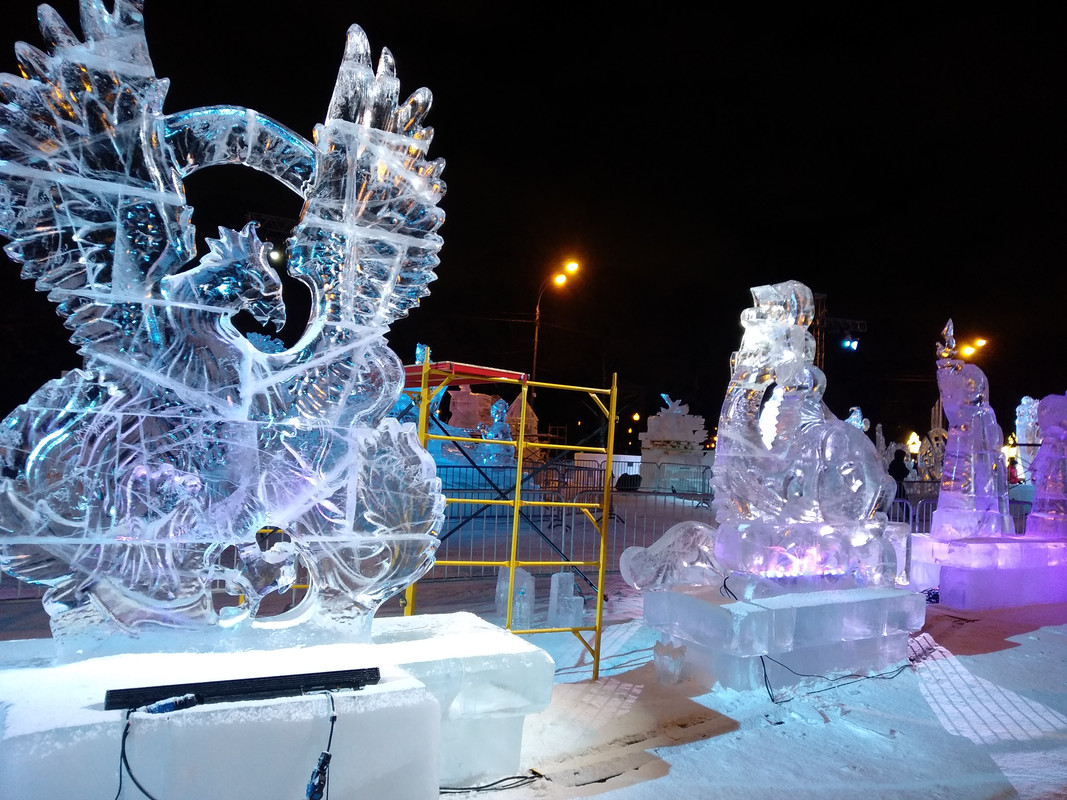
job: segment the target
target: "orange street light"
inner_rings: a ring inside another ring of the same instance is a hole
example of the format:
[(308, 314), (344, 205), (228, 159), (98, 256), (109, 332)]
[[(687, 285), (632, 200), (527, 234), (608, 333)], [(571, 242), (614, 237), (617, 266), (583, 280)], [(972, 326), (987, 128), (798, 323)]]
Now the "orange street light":
[[(563, 271), (546, 278), (540, 287), (535, 308), (535, 325), (532, 367), (530, 377), (531, 381), (536, 381), (536, 376), (540, 323), (540, 307), (542, 296), (549, 285), (563, 286), (567, 282), (568, 276), (576, 273), (579, 269), (579, 264), (575, 261), (570, 261), (563, 267)], [(536, 397), (536, 386), (532, 392)]]

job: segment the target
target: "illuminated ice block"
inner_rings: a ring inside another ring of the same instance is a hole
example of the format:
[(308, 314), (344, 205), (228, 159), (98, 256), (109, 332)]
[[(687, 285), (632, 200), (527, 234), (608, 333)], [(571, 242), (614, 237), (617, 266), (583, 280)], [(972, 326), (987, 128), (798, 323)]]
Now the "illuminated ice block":
[(921, 629), (925, 619), (925, 599), (922, 594), (890, 588), (817, 589), (818, 583), (807, 583), (808, 591), (781, 592), (781, 587), (762, 578), (747, 584), (737, 575), (723, 586), (677, 587), (664, 591), (649, 591), (644, 594), (644, 622), (668, 635), (672, 643), (686, 647), (686, 661), (692, 674), (710, 684), (716, 682), (725, 688), (745, 690), (763, 687), (765, 667), (772, 686), (796, 685), (802, 678), (796, 674), (823, 675), (841, 672), (874, 673), (906, 658), (908, 633)]
[[(386, 50), (373, 70), (366, 35), (353, 25), (324, 121), (309, 139), (250, 109), (227, 105), (163, 113), (169, 81), (154, 74), (140, 3), (120, 0), (109, 13), (102, 2), (81, 2), (83, 42), (48, 5), (38, 15), (49, 53), (20, 42), (16, 49), (21, 75), (0, 75), (0, 235), (10, 240), (4, 250), (58, 307), (84, 364), (43, 386), (0, 424), (0, 568), (21, 580), (43, 586), (54, 638), (73, 655), (146, 648), (145, 641), (160, 632), (211, 632), (216, 645), (235, 629), (287, 627), (336, 639), (367, 639), (374, 610), (431, 568), (445, 505), (438, 478), (414, 428), (387, 417), (403, 387), (403, 367), (384, 339), (389, 326), (425, 297), (439, 261), (443, 162), (425, 158), (433, 130), (423, 125), (432, 98), (424, 88), (401, 101), (393, 56)], [(190, 174), (220, 164), (265, 172), (302, 197), (303, 210), (286, 243), (285, 269), (311, 292), (310, 319), (289, 347), (273, 336), (285, 320), (281, 280), (251, 222), (242, 231), (222, 230), (199, 261), (183, 180)], [(297, 608), (267, 620), (257, 614), (262, 596), (289, 588), (302, 569), (310, 588)], [(262, 335), (244, 336), (232, 324), (241, 311), (270, 327)], [(216, 611), (216, 587), (236, 600)]]

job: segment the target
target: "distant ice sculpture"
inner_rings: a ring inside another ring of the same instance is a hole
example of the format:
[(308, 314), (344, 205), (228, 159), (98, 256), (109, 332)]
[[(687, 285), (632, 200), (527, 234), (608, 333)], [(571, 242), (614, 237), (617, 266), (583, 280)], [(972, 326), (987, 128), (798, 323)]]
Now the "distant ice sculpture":
[(1024, 396), (1016, 409), (1015, 430), (1018, 454), (1019, 478), (1024, 481), (1032, 481), (1032, 464), (1037, 454), (1041, 441), (1041, 431), (1038, 419), (1038, 401), (1032, 397)]
[(942, 334), (943, 341), (937, 347), (937, 380), (943, 407), (949, 425), (941, 477), (941, 485), (937, 508), (932, 516), (930, 536), (938, 540), (953, 540), (976, 537), (1000, 536), (1014, 533), (1013, 522), (1008, 509), (1008, 487), (1003, 452), (1003, 434), (988, 399), (988, 381), (981, 369), (958, 358), (952, 321), (948, 320)]
[[(21, 43), (15, 47), (23, 77), (0, 75), (0, 233), (12, 241), (5, 250), (56, 304), (84, 360), (83, 367), (48, 383), (4, 420), (0, 432), (0, 566), (12, 576), (48, 587), (44, 599), (57, 640), (95, 641), (119, 632), (125, 642), (165, 629), (212, 631), (222, 627), (291, 627), (365, 638), (374, 609), (431, 567), (444, 505), (434, 467), (411, 428), (386, 417), (403, 385), (403, 368), (383, 338), (388, 326), (424, 298), (438, 262), (442, 162), (425, 160), (433, 129), (422, 126), (432, 96), (423, 88), (401, 103), (393, 58), (387, 49), (373, 72), (366, 35), (353, 25), (329, 108), (312, 142), (248, 108), (214, 107), (162, 114), (168, 81), (156, 77), (149, 55), (140, 2), (117, 0), (112, 14), (97, 0), (82, 0), (82, 42), (50, 6), (40, 8), (40, 25), (51, 54)], [(290, 350), (264, 336), (258, 349), (230, 321), (242, 309), (277, 324), (284, 319), (280, 282), (251, 223), (241, 231), (222, 230), (198, 265), (183, 177), (218, 164), (239, 164), (264, 172), (303, 196), (306, 205), (287, 245), (287, 269), (312, 291), (312, 313), (304, 334)], [(261, 597), (293, 583), (299, 565), (311, 586), (299, 606), (275, 618), (256, 616)], [(214, 586), (243, 599), (220, 612), (213, 605)], [(286, 534), (270, 546), (260, 532), (270, 526)]]
[(665, 407), (647, 418), (647, 430), (639, 434), (641, 445), (641, 485), (647, 490), (680, 493), (707, 493), (707, 469), (711, 462), (710, 453), (703, 448), (707, 435), (704, 418), (690, 413), (688, 405), (661, 394)]
[(479, 446), (481, 464), (488, 465), (515, 465), (515, 446), (501, 443), (512, 441), (513, 436), (509, 423), (505, 420), (509, 409), (509, 404), (502, 399), (498, 399), (490, 406), (490, 414), (493, 422), (488, 425), (480, 423), (477, 430), (486, 441), (496, 443)]
[(1043, 398), (1038, 405), (1038, 418), (1042, 439), (1037, 455), (1032, 464), (1035, 493), (1031, 512), (1027, 520), (1026, 536), (1057, 537), (1067, 537), (1067, 395), (1050, 395)]

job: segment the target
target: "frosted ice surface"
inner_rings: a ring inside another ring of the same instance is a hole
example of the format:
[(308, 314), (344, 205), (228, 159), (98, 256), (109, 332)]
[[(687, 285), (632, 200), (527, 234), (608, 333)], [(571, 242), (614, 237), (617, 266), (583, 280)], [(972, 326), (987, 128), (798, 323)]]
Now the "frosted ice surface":
[(725, 570), (714, 560), (715, 529), (707, 524), (695, 521), (680, 522), (670, 528), (650, 547), (632, 547), (625, 549), (620, 558), (620, 571), (625, 581), (634, 587), (643, 590), (651, 590), (678, 585), (720, 584)]
[[(268, 625), (324, 629), (365, 637), (373, 610), (431, 567), (444, 505), (434, 467), (411, 428), (386, 417), (402, 389), (403, 369), (383, 338), (389, 324), (420, 302), (438, 264), (442, 162), (425, 159), (433, 130), (422, 125), (431, 97), (423, 88), (401, 102), (392, 56), (385, 50), (374, 72), (365, 34), (353, 25), (325, 121), (310, 140), (251, 110), (231, 106), (162, 114), (168, 82), (154, 74), (138, 3), (82, 3), (83, 43), (50, 8), (42, 7), (40, 19), (49, 54), (22, 43), (15, 48), (23, 77), (0, 75), (0, 234), (11, 240), (5, 250), (57, 305), (83, 358), (83, 367), (46, 384), (0, 425), (0, 567), (20, 579), (48, 587), (44, 600), (57, 640), (103, 640), (113, 633), (267, 625), (257, 614), (260, 597), (291, 585), (300, 566), (311, 584), (305, 602)], [(230, 322), (242, 310), (278, 327), (285, 319), (279, 278), (251, 224), (241, 231), (222, 230), (198, 264), (183, 177), (217, 164), (239, 164), (267, 173), (304, 196), (303, 212), (287, 243), (287, 270), (312, 292), (311, 319), (296, 345), (286, 350), (268, 335), (249, 341)], [(220, 616), (212, 605), (213, 585), (244, 599)], [(256, 534), (269, 525), (285, 532), (274, 541)]]
[(988, 398), (988, 381), (981, 369), (958, 358), (952, 321), (949, 320), (942, 334), (943, 340), (938, 346), (937, 379), (942, 403), (949, 427), (945, 449), (938, 506), (932, 517), (930, 536), (940, 540), (995, 536), (1015, 533), (1012, 519), (1008, 511), (1008, 489), (1004, 456), (1001, 451), (1003, 436)]

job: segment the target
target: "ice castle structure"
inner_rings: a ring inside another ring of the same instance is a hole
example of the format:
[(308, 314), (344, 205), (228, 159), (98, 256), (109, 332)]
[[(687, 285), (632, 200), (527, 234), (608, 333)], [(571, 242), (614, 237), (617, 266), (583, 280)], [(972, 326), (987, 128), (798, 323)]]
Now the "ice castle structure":
[(811, 289), (796, 281), (752, 288), (753, 306), (742, 313), (743, 338), (731, 364), (732, 374), (720, 416), (713, 480), (716, 527), (689, 521), (673, 527), (652, 548), (628, 548), (620, 561), (625, 579), (644, 591), (644, 620), (684, 647), (694, 670), (728, 688), (748, 689), (797, 683), (798, 673), (817, 674), (879, 670), (906, 657), (908, 634), (922, 626), (925, 616), (924, 596), (897, 588), (898, 575), (906, 579), (909, 527), (888, 522), (882, 506), (896, 489), (875, 448), (862, 429), (836, 418), (824, 404), (825, 376), (814, 364), (815, 342), (809, 330), (815, 309)]
[[(962, 361), (957, 354), (952, 321), (948, 321), (937, 349), (937, 377), (944, 411), (949, 424), (938, 506), (932, 517), (930, 533), (914, 535), (912, 552), (913, 580), (918, 588), (938, 588), (941, 603), (960, 609), (986, 609), (1067, 600), (1067, 532), (1058, 520), (1056, 494), (1063, 498), (1062, 477), (1057, 488), (1052, 465), (1042, 507), (1051, 511), (1028, 518), (1025, 530), (1016, 531), (1009, 509), (1006, 463), (1002, 451), (1003, 435), (988, 400), (989, 386), (985, 374), (975, 365)], [(1064, 410), (1053, 401), (1048, 406), (1048, 425), (1055, 427), (1054, 418)], [(1052, 435), (1048, 454), (1054, 454), (1057, 445)]]
[(641, 445), (641, 485), (647, 490), (683, 493), (704, 491), (702, 468), (711, 463), (709, 453), (703, 449), (707, 434), (703, 417), (691, 414), (687, 405), (662, 394), (666, 406), (656, 414), (648, 417), (646, 430), (639, 434)]

